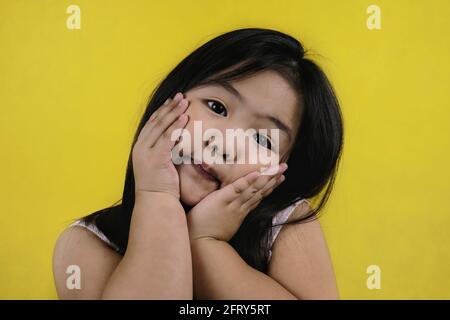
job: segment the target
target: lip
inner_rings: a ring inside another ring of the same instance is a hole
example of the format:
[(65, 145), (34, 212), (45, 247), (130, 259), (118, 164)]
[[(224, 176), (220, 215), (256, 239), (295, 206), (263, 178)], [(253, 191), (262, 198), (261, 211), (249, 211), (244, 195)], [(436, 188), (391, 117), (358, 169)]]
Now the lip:
[(218, 183), (220, 182), (213, 170), (203, 163), (201, 163), (197, 164), (192, 161), (192, 165), (197, 172), (205, 178), (211, 181)]

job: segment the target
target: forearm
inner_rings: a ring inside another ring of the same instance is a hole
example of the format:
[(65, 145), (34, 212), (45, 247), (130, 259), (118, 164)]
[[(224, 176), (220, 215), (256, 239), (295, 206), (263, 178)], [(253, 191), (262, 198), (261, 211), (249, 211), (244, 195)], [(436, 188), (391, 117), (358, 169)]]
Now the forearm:
[(280, 284), (265, 274), (249, 266), (227, 242), (210, 239), (191, 240), (192, 263), (193, 267), (194, 293), (195, 299), (253, 299), (257, 300), (272, 299), (298, 299)]
[(137, 194), (130, 226), (130, 232), (127, 250), (123, 258), (110, 278), (103, 292), (102, 298), (111, 299), (192, 299), (192, 262), (186, 218), (183, 208), (177, 199), (169, 195), (159, 194)]

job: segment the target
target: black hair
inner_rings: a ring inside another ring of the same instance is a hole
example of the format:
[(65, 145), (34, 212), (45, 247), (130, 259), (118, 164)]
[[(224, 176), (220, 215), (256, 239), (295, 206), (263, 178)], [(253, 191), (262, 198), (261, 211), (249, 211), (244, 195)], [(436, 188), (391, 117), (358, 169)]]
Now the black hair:
[(299, 107), (303, 106), (299, 128), (287, 163), (289, 168), (285, 173), (286, 180), (269, 195), (261, 201), (259, 205), (249, 213), (229, 243), (249, 265), (267, 274), (270, 240), (274, 227), (272, 219), (277, 213), (301, 199), (307, 199), (321, 195), (319, 203), (304, 215), (289, 223), (302, 223), (316, 219), (328, 199), (335, 180), (343, 145), (343, 121), (338, 101), (332, 86), (321, 68), (308, 57), (302, 45), (298, 40), (291, 36), (276, 30), (257, 28), (244, 28), (221, 34), (197, 48), (179, 63), (153, 91), (134, 136), (129, 155), (122, 198), (112, 206), (102, 209), (82, 218), (86, 222), (93, 222), (117, 248), (118, 252), (123, 255), (127, 248), (130, 224), (135, 198), (135, 190), (132, 160), (132, 150), (141, 130), (149, 118), (165, 101), (179, 91), (184, 92), (201, 85), (219, 81), (229, 81), (242, 78), (264, 70), (272, 70), (277, 72), (287, 80), (300, 98)]

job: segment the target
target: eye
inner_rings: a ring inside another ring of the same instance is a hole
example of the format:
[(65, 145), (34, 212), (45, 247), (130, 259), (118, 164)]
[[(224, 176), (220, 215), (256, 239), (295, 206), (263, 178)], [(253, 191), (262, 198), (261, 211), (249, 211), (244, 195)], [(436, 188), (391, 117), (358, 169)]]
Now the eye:
[(213, 100), (205, 100), (205, 101), (210, 109), (214, 111), (214, 112), (223, 116), (227, 116), (227, 111), (225, 107), (220, 102)]
[(270, 140), (267, 136), (259, 134), (260, 133), (255, 133), (253, 136), (257, 142), (257, 143), (261, 144), (266, 148), (271, 150), (272, 149), (272, 145)]

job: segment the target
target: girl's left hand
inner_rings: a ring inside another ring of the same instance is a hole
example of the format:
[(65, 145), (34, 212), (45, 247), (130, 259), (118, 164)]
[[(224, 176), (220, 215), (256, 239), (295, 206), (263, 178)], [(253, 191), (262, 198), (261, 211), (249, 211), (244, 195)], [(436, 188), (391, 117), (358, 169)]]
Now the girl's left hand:
[[(287, 169), (287, 163), (280, 164), (276, 173), (271, 175), (263, 174), (258, 171), (254, 171), (242, 177), (222, 188), (211, 193), (202, 200), (188, 212), (187, 219), (189, 234), (191, 241), (203, 238), (211, 238), (223, 241), (229, 241), (237, 231), (244, 219), (250, 211), (257, 207), (261, 200), (272, 192), (277, 186), (283, 182), (285, 177), (281, 174)], [(273, 171), (273, 168), (268, 168), (267, 172)]]

